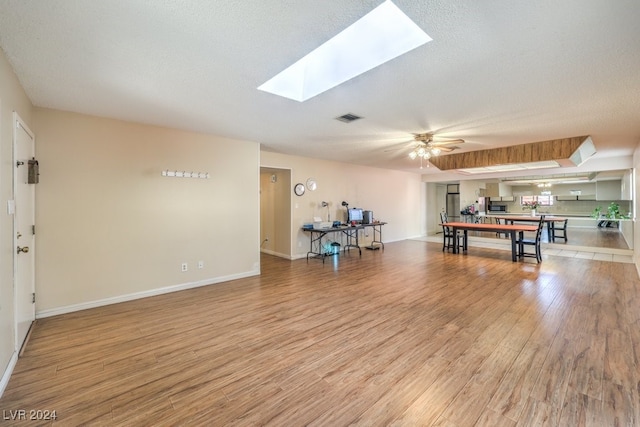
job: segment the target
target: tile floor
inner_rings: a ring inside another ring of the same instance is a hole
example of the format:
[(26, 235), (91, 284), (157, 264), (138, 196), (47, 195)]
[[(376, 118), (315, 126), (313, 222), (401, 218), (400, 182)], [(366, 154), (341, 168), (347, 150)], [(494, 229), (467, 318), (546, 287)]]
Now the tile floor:
[[(604, 261), (626, 263), (633, 263), (633, 250), (625, 249), (598, 248), (577, 246), (553, 243), (546, 243), (542, 242), (542, 255), (552, 256), (571, 257)], [(511, 251), (510, 240), (506, 239), (479, 237), (469, 236), (468, 246), (479, 246), (502, 250)], [(415, 240), (442, 243), (442, 234), (437, 234), (414, 239)]]

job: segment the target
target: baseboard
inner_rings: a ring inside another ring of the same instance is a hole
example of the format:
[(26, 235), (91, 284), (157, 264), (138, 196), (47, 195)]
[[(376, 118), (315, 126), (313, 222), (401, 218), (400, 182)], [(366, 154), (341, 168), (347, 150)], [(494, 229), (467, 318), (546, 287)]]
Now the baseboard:
[(114, 304), (174, 292), (195, 288), (247, 277), (255, 276), (260, 274), (260, 270), (253, 270), (242, 273), (191, 282), (160, 288), (113, 297), (66, 306), (39, 311), (35, 314), (37, 319), (49, 317), (84, 310)]
[(14, 351), (10, 360), (0, 380), (0, 398), (2, 397), (7, 386), (18, 359), (18, 352)]
[(266, 254), (271, 255), (290, 260), (295, 259), (290, 255), (289, 255), (277, 252), (267, 249), (261, 249), (261, 252)]

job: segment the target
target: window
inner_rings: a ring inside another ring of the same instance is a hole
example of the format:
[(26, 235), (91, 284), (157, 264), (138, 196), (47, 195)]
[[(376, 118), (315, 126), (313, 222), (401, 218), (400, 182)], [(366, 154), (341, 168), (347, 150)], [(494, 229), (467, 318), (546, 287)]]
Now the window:
[(521, 196), (521, 202), (520, 200), (521, 205), (524, 205), (524, 203), (530, 203), (536, 201), (541, 206), (552, 206), (553, 204), (553, 200), (554, 196), (550, 195), (542, 195), (540, 196)]

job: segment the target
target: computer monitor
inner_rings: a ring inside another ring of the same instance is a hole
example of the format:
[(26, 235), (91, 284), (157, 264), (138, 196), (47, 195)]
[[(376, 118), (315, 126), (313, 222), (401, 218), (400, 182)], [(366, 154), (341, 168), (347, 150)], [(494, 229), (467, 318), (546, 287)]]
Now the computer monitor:
[(363, 209), (357, 208), (350, 208), (352, 209), (348, 209), (348, 222), (351, 223), (355, 221), (357, 223), (362, 223), (363, 219)]

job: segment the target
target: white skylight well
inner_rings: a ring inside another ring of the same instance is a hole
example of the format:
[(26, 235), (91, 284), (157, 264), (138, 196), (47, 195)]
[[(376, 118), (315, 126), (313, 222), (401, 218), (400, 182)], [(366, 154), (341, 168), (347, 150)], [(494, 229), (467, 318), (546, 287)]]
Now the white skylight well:
[(311, 98), (416, 48), (433, 40), (394, 4), (387, 0), (350, 26), (263, 84), (257, 89), (301, 102)]

